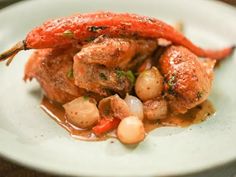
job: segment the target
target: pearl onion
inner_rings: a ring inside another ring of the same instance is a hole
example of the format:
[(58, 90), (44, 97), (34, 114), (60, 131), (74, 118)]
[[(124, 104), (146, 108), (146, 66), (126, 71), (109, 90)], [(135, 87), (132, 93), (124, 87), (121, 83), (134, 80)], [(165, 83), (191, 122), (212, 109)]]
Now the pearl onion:
[(158, 69), (154, 67), (152, 67), (152, 68), (141, 73), (138, 77), (135, 84), (135, 91), (137, 95), (142, 101), (146, 101), (157, 97), (161, 95), (163, 88), (163, 77), (160, 73)]
[(143, 123), (138, 117), (134, 116), (130, 116), (123, 119), (122, 120), (119, 125), (117, 131), (117, 135), (120, 141), (125, 144), (135, 144), (141, 142), (145, 137), (145, 131)]
[(127, 104), (132, 115), (136, 116), (137, 117), (141, 120), (143, 120), (144, 115), (143, 110), (143, 104), (137, 97), (130, 95), (127, 94), (125, 98), (126, 99), (124, 99)]
[(83, 97), (78, 97), (80, 98), (75, 99), (70, 102), (63, 105), (64, 109), (65, 109), (66, 115), (68, 122), (72, 123), (72, 124), (81, 128), (88, 128), (95, 124), (99, 119), (100, 117), (98, 109), (95, 103), (95, 99), (93, 102), (92, 98), (88, 99)]

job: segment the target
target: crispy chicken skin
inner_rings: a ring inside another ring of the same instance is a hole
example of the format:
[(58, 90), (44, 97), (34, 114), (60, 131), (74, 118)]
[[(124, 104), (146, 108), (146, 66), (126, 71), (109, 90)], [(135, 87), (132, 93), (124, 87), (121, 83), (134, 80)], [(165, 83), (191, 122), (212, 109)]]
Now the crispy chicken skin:
[(120, 93), (118, 94), (124, 95), (129, 92), (132, 88), (132, 84), (127, 77), (121, 77), (117, 75), (117, 69), (127, 70), (128, 69), (137, 63), (138, 60), (143, 60), (148, 57), (153, 53), (157, 46), (157, 42), (150, 40), (142, 40), (115, 38), (108, 38), (100, 37), (93, 42), (92, 42), (82, 47), (81, 51), (76, 54), (74, 58), (74, 63), (73, 68), (74, 70), (75, 84), (81, 88), (95, 92), (101, 95), (106, 96), (110, 95), (110, 91), (114, 91)]
[[(98, 100), (103, 96), (108, 96), (115, 92), (119, 93), (120, 95), (124, 95), (132, 89), (132, 82), (126, 77), (117, 75), (117, 71), (128, 67), (128, 63), (136, 56), (145, 58), (151, 55), (157, 46), (157, 42), (150, 40), (139, 40), (115, 38), (109, 38), (99, 37), (98, 39), (82, 47), (82, 49), (74, 46), (66, 49), (41, 49), (34, 52), (30, 58), (25, 68), (25, 80), (36, 78), (41, 85), (46, 95), (52, 100), (62, 103), (70, 101), (81, 95), (89, 95)], [(68, 72), (72, 71), (73, 68), (73, 76), (68, 79)], [(115, 68), (119, 68), (119, 70), (114, 70)]]
[(214, 62), (209, 63), (205, 63), (202, 61), (195, 55), (187, 49), (181, 46), (170, 46), (162, 55), (159, 61), (159, 66), (162, 73), (165, 79), (165, 88), (166, 98), (168, 102), (169, 106), (173, 112), (178, 113), (185, 113), (187, 110), (192, 108), (206, 100), (209, 95), (211, 89), (213, 77), (213, 70)]
[(84, 94), (84, 90), (80, 89), (76, 86), (75, 86), (73, 78), (68, 78), (68, 73), (72, 69), (73, 61), (73, 57), (79, 49), (75, 48), (71, 49), (41, 49), (34, 52), (31, 56), (28, 62), (25, 67), (25, 73), (24, 80), (30, 80), (35, 77), (40, 84), (48, 98), (55, 101), (60, 103), (64, 103), (72, 100), (79, 96)]
[[(131, 91), (133, 84), (128, 77), (118, 74), (122, 70), (126, 70), (131, 68), (139, 62), (141, 63), (148, 58), (155, 56), (153, 54), (157, 47), (156, 42), (151, 40), (142, 40), (114, 38), (110, 38), (98, 37), (100, 38), (80, 48), (74, 47), (63, 49), (41, 49), (34, 52), (30, 58), (25, 68), (25, 80), (30, 80), (35, 77), (41, 85), (48, 98), (60, 103), (65, 103), (83, 95), (88, 95), (94, 97), (97, 101), (103, 97), (118, 93), (122, 96)], [(200, 59), (186, 48), (179, 46), (170, 46), (164, 51), (159, 60), (157, 66), (164, 77), (164, 96), (168, 103), (170, 110), (175, 113), (183, 113), (206, 100), (210, 92), (213, 78), (213, 69), (215, 62), (209, 59)], [(73, 69), (73, 77), (68, 77), (68, 73)]]
[(93, 42), (92, 42), (84, 46), (83, 47), (80, 52), (75, 55), (74, 60), (79, 60), (85, 63), (92, 64), (100, 64), (105, 66), (109, 68), (114, 68), (127, 69), (128, 64), (135, 56), (139, 55), (144, 57), (145, 58), (151, 55), (156, 48), (157, 46), (157, 42), (153, 40), (141, 40), (143, 39), (137, 40), (132, 39), (114, 38), (110, 38), (100, 37)]
[(45, 95), (40, 107), (51, 116), (52, 114), (56, 121), (74, 137), (83, 140), (94, 141), (107, 139), (111, 136), (116, 137), (124, 144), (137, 146), (146, 137), (147, 133), (155, 128), (168, 125), (185, 127), (204, 120), (215, 111), (211, 103), (204, 106), (211, 90), (214, 76), (213, 70), (216, 62), (220, 62), (232, 54), (236, 45), (216, 50), (204, 49), (197, 46), (184, 36), (178, 26), (173, 27), (155, 18), (127, 13), (97, 12), (93, 13), (80, 14), (49, 20), (32, 30), (20, 41), (4, 52), (0, 53), (0, 61), (6, 61), (6, 65), (10, 64), (17, 52), (28, 50), (35, 50), (29, 59), (25, 66), (24, 81), (36, 79), (40, 85)]
[(91, 91), (103, 96), (107, 96), (111, 95), (113, 91), (117, 92), (122, 95), (124, 95), (129, 92), (132, 88), (132, 84), (130, 80), (126, 77), (120, 76), (122, 77), (117, 77), (117, 71), (112, 69), (109, 69), (101, 65), (93, 64), (88, 64), (78, 61), (80, 60), (75, 60), (74, 65), (74, 71), (75, 83), (78, 87), (83, 88), (89, 91)]

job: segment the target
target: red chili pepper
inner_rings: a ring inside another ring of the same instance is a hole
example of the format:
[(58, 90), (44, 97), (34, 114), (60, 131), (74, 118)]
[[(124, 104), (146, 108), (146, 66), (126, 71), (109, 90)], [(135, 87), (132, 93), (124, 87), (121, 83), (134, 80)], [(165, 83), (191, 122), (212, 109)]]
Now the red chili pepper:
[(130, 14), (124, 13), (124, 14), (105, 12), (97, 12), (95, 13), (81, 14), (47, 21), (42, 25), (36, 28), (29, 32), (25, 40), (24, 40), (9, 50), (0, 55), (0, 61), (8, 58), (14, 55), (21, 50), (31, 49), (52, 48), (61, 47), (75, 43), (82, 42), (82, 43), (90, 41), (97, 37), (101, 35), (105, 35), (109, 37), (129, 37), (155, 39), (162, 38), (166, 39), (170, 41), (174, 44), (183, 46), (187, 48), (196, 55), (200, 57), (204, 57), (216, 59), (222, 59), (228, 56), (232, 53), (234, 47), (230, 47), (219, 50), (205, 50), (195, 45), (189, 40), (179, 32), (169, 25), (157, 19), (138, 15), (134, 14)]
[(92, 128), (93, 132), (97, 135), (98, 135), (98, 136), (114, 129), (117, 128), (120, 122), (120, 119), (116, 118), (104, 118), (102, 119), (101, 119), (97, 125)]

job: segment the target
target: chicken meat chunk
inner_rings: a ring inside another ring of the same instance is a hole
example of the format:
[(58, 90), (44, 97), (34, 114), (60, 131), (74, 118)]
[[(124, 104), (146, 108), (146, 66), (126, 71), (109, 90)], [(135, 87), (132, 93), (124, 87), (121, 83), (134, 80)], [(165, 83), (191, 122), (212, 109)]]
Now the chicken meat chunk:
[(39, 82), (44, 91), (48, 98), (54, 101), (61, 103), (65, 103), (70, 101), (84, 94), (85, 90), (81, 89), (74, 84), (73, 74), (72, 70), (73, 64), (73, 57), (78, 51), (78, 49), (75, 48), (71, 49), (45, 49), (37, 50), (32, 54), (25, 67), (25, 73), (24, 80), (30, 80), (34, 78)]
[(74, 57), (74, 65), (73, 67), (74, 71), (75, 83), (78, 87), (95, 92), (103, 96), (107, 96), (111, 95), (111, 92), (116, 92), (121, 95), (125, 95), (127, 93), (131, 90), (133, 85), (132, 80), (129, 75), (130, 73), (127, 74), (127, 70), (138, 63), (150, 56), (153, 53), (157, 46), (157, 42), (150, 40), (142, 40), (115, 38), (110, 38), (100, 37), (94, 41), (82, 47), (81, 51), (77, 53)]
[(195, 55), (187, 49), (181, 46), (170, 46), (162, 55), (159, 61), (159, 67), (162, 74), (164, 76), (165, 84), (164, 90), (166, 94), (166, 98), (168, 102), (169, 106), (173, 112), (178, 113), (185, 113), (187, 110), (192, 108), (206, 100), (211, 90), (213, 78), (213, 73), (214, 61), (209, 62), (201, 60)]

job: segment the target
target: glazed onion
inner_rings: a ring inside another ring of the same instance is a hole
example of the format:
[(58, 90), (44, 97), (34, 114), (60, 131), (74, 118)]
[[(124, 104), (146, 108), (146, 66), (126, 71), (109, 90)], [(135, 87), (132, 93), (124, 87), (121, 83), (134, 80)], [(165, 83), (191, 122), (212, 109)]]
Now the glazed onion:
[(158, 69), (156, 67), (152, 67), (152, 68), (141, 73), (138, 77), (135, 84), (135, 91), (137, 95), (142, 101), (146, 101), (157, 97), (161, 95), (163, 88), (163, 77), (160, 73)]
[(88, 128), (94, 125), (99, 119), (100, 118), (98, 109), (95, 103), (95, 100), (91, 98), (81, 97), (77, 98), (72, 101), (63, 105), (64, 109), (65, 109), (66, 115), (68, 122), (69, 122), (74, 125), (81, 128)]
[(124, 99), (127, 104), (132, 115), (137, 117), (141, 120), (143, 120), (144, 115), (143, 112), (143, 104), (137, 97), (130, 95), (127, 94), (125, 98), (126, 99)]
[(166, 118), (166, 116), (168, 111), (166, 99), (165, 101), (163, 98), (158, 98), (160, 99), (153, 100), (149, 100), (144, 103), (144, 115), (145, 119), (152, 120), (162, 119)]
[(130, 116), (121, 120), (121, 121), (118, 127), (117, 132), (118, 139), (123, 143), (126, 144), (135, 144), (141, 142), (145, 137), (145, 131), (143, 123), (138, 117), (134, 116)]

